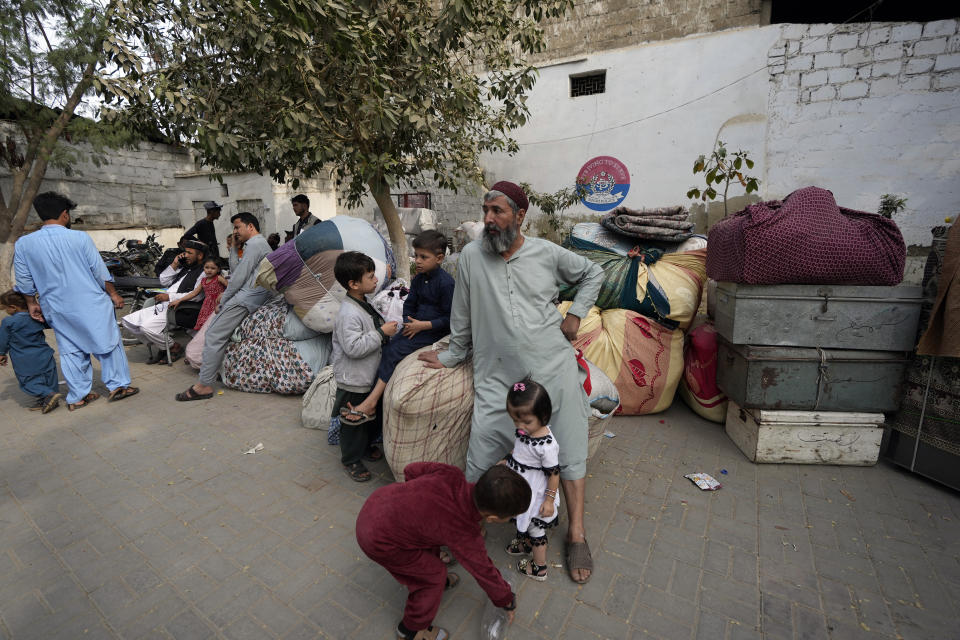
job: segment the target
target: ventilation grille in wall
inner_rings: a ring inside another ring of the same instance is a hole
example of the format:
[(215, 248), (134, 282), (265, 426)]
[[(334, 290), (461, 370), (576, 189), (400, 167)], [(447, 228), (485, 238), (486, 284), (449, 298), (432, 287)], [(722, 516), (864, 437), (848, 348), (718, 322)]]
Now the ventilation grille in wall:
[(601, 71), (584, 74), (570, 75), (570, 97), (576, 97), (605, 93), (605, 71)]

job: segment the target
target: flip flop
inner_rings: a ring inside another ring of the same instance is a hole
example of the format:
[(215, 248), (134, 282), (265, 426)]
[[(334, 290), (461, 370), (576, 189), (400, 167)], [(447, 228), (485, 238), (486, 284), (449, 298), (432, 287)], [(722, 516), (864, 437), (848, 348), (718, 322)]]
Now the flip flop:
[(448, 573), (446, 579), (444, 590), (449, 590), (454, 588), (460, 583), (460, 578), (458, 574), (454, 573)]
[(139, 393), (139, 388), (135, 387), (131, 387), (119, 387), (110, 392), (108, 402), (118, 401)]
[(68, 410), (73, 411), (77, 409), (82, 408), (88, 405), (99, 398), (101, 396), (95, 392), (90, 392), (80, 400), (75, 403), (68, 403)]
[(584, 584), (588, 582), (590, 577), (580, 580), (575, 579), (572, 573), (576, 570), (589, 570), (592, 578), (593, 568), (592, 556), (588, 545), (586, 539), (582, 542), (566, 542), (566, 560), (568, 573), (573, 581), (579, 584)]
[(42, 414), (46, 414), (52, 411), (58, 407), (61, 399), (63, 396), (59, 392), (55, 392), (43, 400), (42, 405), (40, 409)]
[(202, 394), (195, 392), (192, 386), (184, 392), (176, 394), (175, 399), (178, 401), (192, 401), (213, 398), (213, 392)]
[(353, 480), (357, 482), (368, 482), (372, 477), (372, 475), (361, 462), (356, 462), (350, 464), (344, 465), (344, 472)]
[[(361, 411), (358, 411), (354, 409), (349, 409), (343, 408), (340, 413), (341, 419), (341, 424), (358, 425), (372, 421), (376, 418), (376, 414), (369, 415)], [(347, 416), (360, 416), (360, 418), (355, 420), (348, 419)]]
[(384, 453), (379, 447), (375, 446), (371, 446), (368, 450), (364, 455), (364, 460), (372, 462), (378, 462), (384, 458)]

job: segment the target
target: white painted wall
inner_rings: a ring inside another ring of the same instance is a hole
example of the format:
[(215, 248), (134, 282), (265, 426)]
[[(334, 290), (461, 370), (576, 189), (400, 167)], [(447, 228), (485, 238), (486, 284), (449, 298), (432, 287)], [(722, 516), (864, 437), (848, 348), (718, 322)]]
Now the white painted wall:
[[(779, 27), (741, 29), (595, 54), (578, 61), (541, 68), (539, 78), (527, 101), (532, 115), (528, 124), (515, 133), (521, 151), (514, 157), (499, 156), (486, 158), (483, 163), (491, 182), (501, 179), (529, 182), (537, 191), (550, 192), (573, 185), (581, 167), (588, 159), (603, 155), (614, 156), (627, 166), (632, 184), (623, 204), (629, 207), (662, 206), (688, 203), (684, 193), (697, 182), (691, 172), (695, 157), (710, 150), (719, 134), (731, 146), (744, 146), (759, 161), (756, 170), (761, 172), (768, 92), (765, 52), (780, 38)], [(569, 75), (606, 69), (606, 93), (569, 98)], [(595, 213), (581, 205), (567, 211), (579, 215)]]
[[(267, 235), (278, 232), (282, 243), (286, 231), (292, 228), (296, 220), (289, 199), (301, 192), (310, 199), (310, 211), (320, 219), (327, 219), (336, 215), (336, 195), (333, 181), (325, 177), (301, 181), (296, 191), (288, 184), (279, 184), (267, 176), (251, 173), (224, 175), (222, 183), (214, 180), (208, 171), (177, 174), (175, 181), (179, 201), (180, 221), (185, 231), (206, 214), (202, 206), (203, 202), (213, 200), (223, 205), (221, 217), (214, 223), (222, 257), (227, 255), (225, 239), (232, 229), (230, 217), (242, 210), (249, 210), (261, 217), (261, 233)], [(258, 201), (262, 207), (258, 212), (249, 203)]]
[[(882, 194), (895, 193), (908, 198), (907, 210), (895, 217), (909, 245), (930, 245), (929, 229), (960, 210), (960, 43), (956, 19), (923, 24), (781, 25), (738, 29), (590, 55), (583, 59), (543, 67), (528, 100), (532, 118), (514, 134), (521, 147), (517, 156), (493, 155), (482, 161), (491, 182), (501, 179), (530, 182), (538, 191), (550, 192), (572, 185), (583, 163), (596, 156), (611, 155), (625, 163), (631, 175), (631, 189), (622, 204), (633, 208), (690, 203), (684, 195), (691, 185), (704, 183), (690, 171), (697, 155), (709, 152), (718, 136), (732, 148), (746, 148), (757, 162), (753, 173), (762, 179), (760, 196), (776, 200), (803, 186), (815, 185), (831, 189), (842, 206), (875, 212)], [(570, 99), (569, 75), (606, 69), (606, 93)], [(570, 214), (600, 216), (582, 205), (568, 210)], [(464, 219), (474, 219), (476, 211), (463, 211)]]

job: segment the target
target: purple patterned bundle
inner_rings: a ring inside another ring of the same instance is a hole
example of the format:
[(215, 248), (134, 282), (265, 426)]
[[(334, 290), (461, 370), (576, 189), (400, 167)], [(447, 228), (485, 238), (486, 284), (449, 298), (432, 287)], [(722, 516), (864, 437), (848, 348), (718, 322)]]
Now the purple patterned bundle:
[(795, 191), (782, 201), (772, 201), (754, 204), (714, 225), (709, 234), (707, 262), (707, 275), (714, 280), (751, 284), (843, 284), (889, 286), (898, 285), (903, 279), (906, 248), (901, 232), (892, 220), (874, 214), (838, 207), (830, 191), (812, 186)]

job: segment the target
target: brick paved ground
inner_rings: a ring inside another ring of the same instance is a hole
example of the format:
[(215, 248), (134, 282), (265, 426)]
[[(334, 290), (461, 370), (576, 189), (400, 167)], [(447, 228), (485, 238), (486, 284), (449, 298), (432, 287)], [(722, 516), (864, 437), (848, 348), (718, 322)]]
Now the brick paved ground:
[[(354, 484), (340, 471), (336, 448), (326, 445), (324, 434), (299, 428), (299, 399), (227, 392), (210, 401), (183, 405), (171, 399), (193, 379), (184, 365), (146, 367), (143, 347), (128, 349), (140, 395), (113, 405), (103, 400), (72, 414), (62, 407), (46, 417), (27, 411), (9, 367), (0, 372), (0, 631), (3, 638), (391, 638), (405, 595), (387, 573), (361, 556), (353, 536), (354, 517), (366, 495), (392, 478), (382, 462), (374, 483)], [(839, 638), (956, 638), (960, 588), (960, 496), (883, 463), (873, 468), (753, 465), (742, 456), (718, 426), (702, 421), (679, 403), (661, 416), (616, 419), (591, 466), (587, 487), (588, 533), (598, 567), (591, 583), (579, 588), (554, 566), (546, 583), (520, 582), (518, 618), (510, 630), (510, 638)], [(458, 638), (478, 638), (484, 595), (467, 575), (446, 598), (437, 620)], [(505, 526), (491, 529), (488, 548), (499, 568), (509, 573), (511, 559), (501, 550), (511, 533)], [(700, 492), (681, 475), (701, 469), (725, 482), (718, 493)], [(253, 456), (241, 453), (260, 441), (266, 448)], [(552, 545), (549, 561), (560, 563), (560, 545)]]

